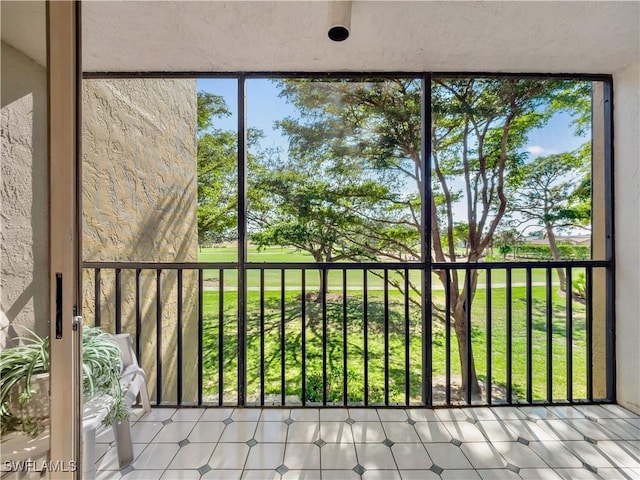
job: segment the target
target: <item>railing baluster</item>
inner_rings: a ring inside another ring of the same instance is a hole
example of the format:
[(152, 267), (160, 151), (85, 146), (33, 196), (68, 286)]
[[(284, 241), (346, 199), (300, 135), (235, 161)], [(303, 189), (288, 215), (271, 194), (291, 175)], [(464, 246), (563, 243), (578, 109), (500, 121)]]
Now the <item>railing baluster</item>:
[(447, 405), (451, 405), (451, 280), (450, 276), (451, 274), (450, 270), (446, 270), (445, 299), (445, 381), (446, 385), (445, 394), (445, 400)]
[(286, 391), (285, 368), (286, 357), (285, 346), (285, 322), (286, 318), (285, 299), (285, 270), (281, 268), (281, 293), (280, 304), (281, 308), (280, 335), (280, 347), (281, 369), (280, 376), (281, 374), (281, 405), (285, 406), (286, 400)]
[(471, 307), (472, 309), (471, 288), (471, 279), (472, 269), (466, 269), (465, 284), (466, 297), (465, 300), (465, 307), (466, 339), (467, 339), (466, 346), (466, 353), (467, 357), (466, 360), (467, 378), (466, 401), (469, 406), (472, 402), (472, 378), (471, 374), (472, 370), (472, 347), (471, 326), (472, 314)]
[(218, 305), (219, 309), (218, 314), (218, 392), (218, 405), (222, 406), (224, 402), (224, 269), (219, 269), (219, 284)]
[(546, 272), (546, 358), (547, 380), (547, 402), (552, 404), (553, 398), (553, 348), (552, 344), (553, 338), (553, 308), (552, 285), (552, 269), (547, 267)]
[(302, 405), (305, 406), (307, 397), (306, 388), (306, 272), (303, 268), (301, 275), (302, 275), (301, 282), (301, 303), (302, 301), (301, 310), (301, 357), (302, 379)]
[(593, 334), (593, 298), (592, 293), (593, 283), (593, 271), (591, 267), (587, 267), (585, 273), (585, 281), (586, 321), (586, 352), (587, 362), (586, 367), (587, 379), (586, 377), (587, 399), (589, 402), (593, 402), (593, 354), (592, 350)]
[(264, 407), (265, 401), (265, 270), (260, 268), (260, 405)]
[(94, 271), (94, 326), (99, 327), (101, 326), (101, 269), (97, 267)]
[(178, 268), (177, 275), (177, 339), (177, 403), (179, 407), (182, 403), (182, 385), (183, 377), (182, 379), (183, 359), (182, 331), (183, 311), (183, 270)]
[(162, 401), (162, 275), (162, 270), (157, 268), (156, 273), (156, 400), (157, 405), (161, 405)]
[(348, 370), (347, 353), (347, 271), (345, 268), (343, 271), (343, 305), (342, 303), (343, 311), (343, 355), (343, 402), (344, 406), (348, 406), (347, 375)]
[(142, 331), (142, 309), (141, 286), (140, 282), (141, 280), (141, 274), (142, 270), (138, 268), (135, 274), (135, 312), (136, 334), (136, 354), (138, 359), (142, 359), (141, 352), (142, 341), (141, 337)]
[(366, 407), (369, 403), (369, 390), (368, 367), (368, 272), (365, 268), (363, 271), (363, 336), (364, 358), (364, 403)]
[(389, 406), (389, 303), (388, 280), (388, 270), (385, 268), (383, 277), (384, 279), (383, 291), (384, 299), (384, 337), (383, 341), (384, 345), (384, 404)]
[(511, 267), (507, 267), (506, 272), (506, 337), (507, 344), (506, 361), (507, 391), (506, 393), (508, 405), (513, 403), (512, 394), (512, 272)]
[(566, 340), (567, 370), (567, 399), (570, 403), (573, 402), (573, 368), (572, 364), (573, 360), (573, 351), (572, 347), (573, 339), (573, 322), (572, 277), (572, 267), (566, 267), (566, 327), (567, 331)]
[(322, 367), (323, 389), (323, 406), (327, 405), (328, 386), (327, 385), (327, 316), (326, 291), (328, 286), (327, 277), (327, 269), (321, 269), (321, 293), (322, 323)]
[(492, 288), (491, 269), (487, 269), (485, 273), (486, 277), (485, 286), (486, 312), (486, 333), (487, 337), (486, 370), (486, 401), (488, 405), (492, 405)]
[(405, 335), (405, 357), (404, 361), (405, 367), (405, 405), (410, 406), (410, 389), (411, 385), (410, 380), (410, 327), (409, 282), (409, 269), (404, 269), (404, 288), (405, 292), (404, 301), (404, 317), (405, 323), (404, 327)]
[(532, 383), (533, 379), (532, 368), (532, 321), (533, 323), (532, 314), (532, 268), (526, 268), (526, 278), (525, 282), (526, 288), (526, 385), (527, 383), (526, 392), (526, 400), (530, 405), (532, 402), (532, 394), (533, 388)]
[(115, 272), (115, 333), (120, 335), (121, 331), (122, 309), (122, 302), (121, 279), (121, 269), (116, 267)]
[[(480, 266), (486, 276), (485, 311), (486, 355), (485, 403), (489, 405), (495, 404), (492, 395), (493, 327), (492, 271), (504, 269), (506, 274), (506, 385), (507, 403), (514, 404), (513, 347), (513, 325), (515, 309), (513, 287), (513, 269), (525, 270), (525, 308), (526, 402), (534, 404), (534, 326), (535, 306), (533, 268), (544, 270), (545, 306), (544, 314), (545, 329), (546, 393), (543, 403), (550, 404), (559, 401), (554, 394), (554, 302), (553, 281), (554, 269), (563, 268), (566, 280), (565, 314), (566, 396), (570, 404), (580, 400), (574, 399), (573, 337), (574, 313), (572, 283), (575, 268), (584, 268), (586, 394), (586, 401), (594, 402), (593, 329), (593, 312), (594, 268), (607, 268), (597, 261), (571, 263), (553, 262), (519, 265), (512, 263)], [(176, 407), (184, 406), (184, 349), (185, 269), (198, 270), (198, 405), (203, 405), (204, 379), (203, 345), (204, 337), (204, 268), (210, 268), (209, 264), (152, 264), (87, 262), (84, 270), (94, 272), (94, 291), (95, 325), (101, 325), (102, 272), (105, 268), (114, 269), (115, 331), (123, 331), (123, 318), (129, 318), (129, 306), (123, 304), (123, 270), (135, 271), (135, 349), (137, 357), (142, 359), (142, 324), (143, 296), (142, 271), (151, 269), (156, 271), (156, 339), (156, 405), (164, 404), (163, 345), (163, 270), (175, 270), (177, 275), (176, 350)], [(349, 391), (349, 304), (349, 270), (362, 269), (363, 317), (364, 405), (369, 407), (369, 304), (368, 279), (369, 269), (380, 268), (366, 263), (359, 268), (353, 265), (329, 265), (320, 267), (322, 312), (322, 405), (330, 405), (336, 398), (329, 373), (332, 357), (329, 348), (329, 313), (334, 305), (328, 305), (328, 276), (332, 270), (342, 271), (342, 404), (347, 407), (354, 393)], [(404, 363), (404, 405), (412, 403), (411, 344), (411, 290), (410, 275), (415, 267), (406, 264), (396, 268), (386, 264), (382, 270), (383, 294), (384, 405), (391, 405), (396, 399), (390, 394), (393, 380), (391, 369), (391, 331), (393, 316), (389, 290), (391, 269), (402, 275), (404, 328), (404, 358), (398, 360)], [(445, 282), (445, 348), (446, 404), (452, 404), (452, 332), (451, 307), (452, 289), (450, 276), (453, 270), (465, 273), (465, 302), (467, 371), (471, 371), (473, 347), (472, 338), (472, 307), (471, 288), (478, 266), (458, 265), (437, 265), (444, 270), (449, 281)], [(219, 282), (218, 327), (218, 406), (224, 405), (225, 301), (224, 268), (232, 268), (222, 264), (210, 264), (218, 269)], [(306, 269), (312, 266), (306, 265), (301, 269), (301, 404), (308, 407), (307, 384), (307, 302)], [(286, 266), (275, 267), (280, 270), (280, 311), (281, 405), (286, 403), (287, 342), (286, 337)], [(255, 267), (260, 273), (260, 405), (264, 405), (266, 392), (265, 331), (266, 287), (265, 266)], [(465, 393), (466, 404), (473, 403), (473, 386), (468, 383)]]
[(199, 406), (203, 404), (203, 311), (204, 307), (203, 282), (203, 270), (201, 267), (198, 271), (198, 348), (197, 370), (198, 372), (198, 404)]

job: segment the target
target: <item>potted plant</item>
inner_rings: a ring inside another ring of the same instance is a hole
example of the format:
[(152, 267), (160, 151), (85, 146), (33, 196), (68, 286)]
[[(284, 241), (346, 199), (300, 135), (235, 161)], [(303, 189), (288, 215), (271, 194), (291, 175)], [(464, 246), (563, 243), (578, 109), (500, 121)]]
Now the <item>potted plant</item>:
[[(49, 364), (49, 338), (39, 336), (27, 328), (29, 336), (18, 337), (14, 340), (21, 342), (18, 346), (6, 348), (0, 352), (0, 395), (1, 433), (18, 430), (34, 436), (40, 433), (48, 423), (49, 409), (48, 380)], [(109, 413), (103, 422), (107, 426), (114, 419), (124, 419), (128, 417), (129, 411), (124, 401), (120, 385), (120, 373), (122, 369), (121, 351), (110, 335), (95, 327), (84, 326), (82, 330), (83, 362), (83, 396), (85, 401), (99, 395), (106, 395), (112, 399)]]

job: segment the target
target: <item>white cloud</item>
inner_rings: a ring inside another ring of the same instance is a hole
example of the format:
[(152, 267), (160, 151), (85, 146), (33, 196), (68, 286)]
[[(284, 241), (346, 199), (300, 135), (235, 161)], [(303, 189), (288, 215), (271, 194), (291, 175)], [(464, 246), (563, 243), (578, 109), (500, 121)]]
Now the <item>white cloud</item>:
[(558, 152), (554, 149), (548, 149), (544, 147), (537, 145), (529, 145), (525, 147), (525, 150), (529, 153), (535, 156), (537, 156), (548, 155), (557, 153)]

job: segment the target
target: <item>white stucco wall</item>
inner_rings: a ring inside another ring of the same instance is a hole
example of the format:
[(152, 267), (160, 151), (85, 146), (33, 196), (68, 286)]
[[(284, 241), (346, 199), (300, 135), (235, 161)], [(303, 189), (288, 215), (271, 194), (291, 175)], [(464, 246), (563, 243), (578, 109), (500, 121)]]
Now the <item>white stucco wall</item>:
[(614, 75), (614, 148), (616, 212), (615, 216), (617, 261), (616, 268), (616, 353), (617, 399), (620, 404), (640, 414), (640, 62), (636, 62)]
[[(196, 262), (198, 249), (197, 236), (196, 122), (197, 108), (196, 82), (192, 79), (103, 79), (83, 81), (83, 257), (84, 261), (155, 262)], [(162, 273), (162, 401), (176, 401), (177, 361), (177, 273), (167, 270)], [(197, 275), (193, 272), (185, 272), (183, 281), (183, 400), (188, 402), (197, 400)], [(155, 399), (157, 365), (156, 360), (157, 319), (155, 271), (145, 270), (141, 276), (142, 305), (141, 364), (147, 374), (150, 392)], [(122, 270), (122, 331), (136, 333), (135, 270)], [(115, 278), (113, 269), (101, 272), (101, 325), (109, 331), (115, 331)], [(91, 324), (95, 321), (94, 272), (85, 270), (83, 280), (83, 316)]]
[(27, 334), (24, 330), (3, 327), (8, 324), (22, 324), (34, 330), (40, 335), (48, 335), (48, 237), (47, 110), (46, 72), (45, 68), (3, 41), (1, 47), (1, 159), (0, 250), (1, 263), (0, 286), (1, 293), (0, 338), (0, 348), (4, 347), (8, 337)]

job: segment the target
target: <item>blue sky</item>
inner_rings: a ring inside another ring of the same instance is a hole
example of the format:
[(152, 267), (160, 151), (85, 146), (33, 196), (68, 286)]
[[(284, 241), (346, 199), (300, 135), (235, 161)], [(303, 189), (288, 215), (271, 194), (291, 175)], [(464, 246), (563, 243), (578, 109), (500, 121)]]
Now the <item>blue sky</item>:
[[(265, 133), (264, 147), (277, 146), (286, 151), (288, 145), (286, 140), (274, 127), (274, 121), (295, 115), (296, 110), (283, 99), (278, 97), (279, 91), (274, 82), (264, 79), (250, 79), (246, 81), (247, 99), (247, 126), (261, 130)], [(206, 91), (223, 97), (233, 114), (229, 117), (215, 121), (216, 126), (224, 130), (237, 130), (237, 100), (238, 82), (234, 79), (198, 79), (197, 84), (198, 91)]]

